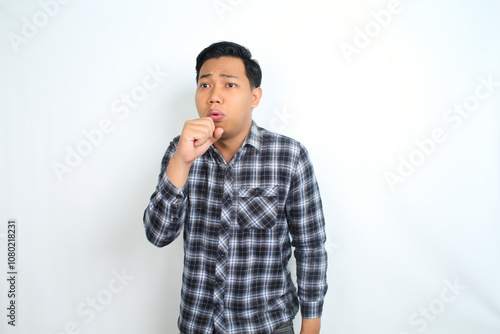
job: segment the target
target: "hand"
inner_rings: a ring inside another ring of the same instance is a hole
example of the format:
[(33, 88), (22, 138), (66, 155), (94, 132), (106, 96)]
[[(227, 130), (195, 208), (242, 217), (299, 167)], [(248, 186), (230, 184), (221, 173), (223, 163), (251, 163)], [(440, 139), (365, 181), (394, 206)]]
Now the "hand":
[(187, 181), (191, 165), (195, 160), (206, 152), (211, 145), (221, 138), (223, 132), (223, 128), (216, 128), (212, 118), (208, 117), (202, 117), (202, 118), (186, 121), (180, 137), (178, 146), (170, 161), (166, 172), (169, 179), (179, 189), (183, 187)]
[(182, 132), (180, 138), (178, 147), (174, 155), (178, 162), (183, 164), (190, 165), (194, 162), (194, 160), (205, 153), (211, 145), (217, 141), (222, 136), (223, 130), (222, 128), (216, 128), (212, 118), (208, 117), (204, 117), (202, 118), (186, 121)]
[(302, 325), (301, 329), (300, 334), (319, 334), (320, 332), (321, 322), (321, 318), (307, 319), (302, 318)]

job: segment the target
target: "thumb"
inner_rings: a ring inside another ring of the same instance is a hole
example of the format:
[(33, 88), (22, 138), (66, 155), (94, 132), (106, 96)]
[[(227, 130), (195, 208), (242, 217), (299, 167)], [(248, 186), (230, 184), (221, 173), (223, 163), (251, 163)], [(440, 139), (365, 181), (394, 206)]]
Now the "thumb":
[(213, 143), (220, 139), (221, 138), (224, 131), (224, 129), (222, 128), (216, 128), (211, 139)]

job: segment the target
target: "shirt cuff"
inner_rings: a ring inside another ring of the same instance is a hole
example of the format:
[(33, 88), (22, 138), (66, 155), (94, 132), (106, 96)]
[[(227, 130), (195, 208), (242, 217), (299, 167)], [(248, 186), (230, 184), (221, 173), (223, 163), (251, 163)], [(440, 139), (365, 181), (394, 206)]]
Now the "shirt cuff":
[(170, 203), (175, 208), (177, 208), (186, 201), (187, 181), (183, 188), (179, 189), (170, 181), (168, 177), (165, 173), (162, 179), (158, 185), (158, 194), (157, 199), (158, 201), (165, 200)]
[(317, 302), (301, 302), (300, 304), (301, 310), (301, 314), (302, 318), (310, 319), (319, 318), (322, 316), (323, 306), (324, 303), (322, 299), (321, 301)]

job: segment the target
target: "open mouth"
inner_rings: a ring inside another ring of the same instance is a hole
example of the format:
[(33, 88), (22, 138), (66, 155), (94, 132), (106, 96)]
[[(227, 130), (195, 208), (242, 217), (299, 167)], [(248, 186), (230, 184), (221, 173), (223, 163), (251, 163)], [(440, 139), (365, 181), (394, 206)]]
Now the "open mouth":
[(208, 116), (211, 117), (214, 122), (222, 120), (224, 118), (224, 114), (221, 112), (217, 110), (210, 110)]

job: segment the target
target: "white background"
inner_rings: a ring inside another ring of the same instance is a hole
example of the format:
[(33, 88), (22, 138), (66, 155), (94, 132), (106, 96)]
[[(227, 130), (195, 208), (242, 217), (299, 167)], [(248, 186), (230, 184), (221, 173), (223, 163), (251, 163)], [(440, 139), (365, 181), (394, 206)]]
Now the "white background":
[[(28, 1), (0, 0), (0, 262), (4, 278), (7, 271), (7, 220), (14, 217), (18, 221), (17, 327), (7, 326), (7, 280), (0, 280), (0, 333), (131, 333), (176, 333), (182, 269), (182, 239), (160, 250), (147, 242), (141, 216), (156, 185), (162, 154), (185, 120), (197, 117), (194, 101), (196, 55), (214, 41), (231, 40), (248, 47), (262, 66), (264, 96), (253, 117), (260, 125), (302, 141), (311, 153), (322, 193), (327, 224), (330, 286), (325, 303), (321, 333), (359, 334), (469, 333), (491, 334), (500, 332), (500, 42), (500, 1), (405, 0), (397, 1), (265, 1), (261, 0), (117, 1), (74, 0), (59, 4), (54, 0)], [(132, 108), (124, 107), (123, 96), (133, 94), (141, 100)], [(465, 102), (472, 111), (460, 116), (452, 110)], [(70, 151), (79, 149), (86, 154), (80, 161), (68, 157)], [(158, 83), (148, 78), (148, 69), (161, 71)], [(99, 137), (94, 130), (104, 122), (108, 131)], [(391, 184), (385, 177), (405, 174)], [(94, 133), (94, 144), (90, 144), (84, 133)], [(439, 143), (428, 143), (437, 130)], [(155, 87), (144, 91), (143, 80)], [(480, 80), (493, 82), (488, 89)], [(427, 143), (422, 150), (416, 142)], [(116, 281), (118, 273), (126, 277)]]

